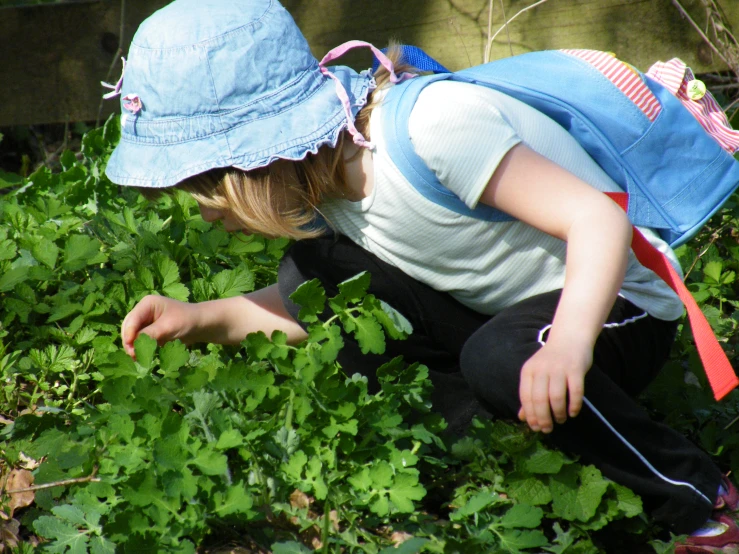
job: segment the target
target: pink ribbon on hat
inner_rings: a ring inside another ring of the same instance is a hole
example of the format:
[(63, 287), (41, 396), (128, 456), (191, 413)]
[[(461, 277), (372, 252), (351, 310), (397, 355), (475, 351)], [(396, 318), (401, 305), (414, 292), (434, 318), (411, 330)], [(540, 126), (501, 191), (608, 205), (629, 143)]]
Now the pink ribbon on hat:
[(389, 58), (372, 44), (363, 41), (353, 40), (345, 43), (329, 51), (319, 63), (319, 68), (322, 74), (334, 80), (336, 88), (337, 95), (342, 104), (347, 120), (347, 129), (352, 136), (354, 143), (361, 147), (369, 148), (373, 147), (372, 143), (366, 140), (358, 130), (354, 124), (354, 118), (351, 109), (351, 104), (346, 90), (339, 79), (326, 67), (326, 64), (338, 58), (350, 50), (359, 47), (369, 47), (381, 65), (387, 69), (390, 74), (390, 82), (395, 84), (416, 76), (412, 74), (404, 73), (400, 76), (396, 75), (393, 64)]
[[(124, 57), (121, 57), (122, 67), (121, 76), (115, 85), (101, 81), (101, 85), (106, 88), (112, 89), (112, 92), (106, 93), (103, 97), (105, 100), (110, 99), (121, 94), (126, 65), (126, 61)], [(143, 104), (140, 98), (137, 94), (128, 94), (122, 98), (122, 107), (134, 114), (138, 113), (143, 108)]]
[(110, 99), (120, 94), (121, 92), (125, 70), (126, 62), (125, 58), (121, 57), (122, 66), (122, 70), (121, 75), (119, 79), (115, 85), (105, 82), (101, 81), (101, 85), (106, 88), (112, 89), (112, 92), (107, 93), (102, 97), (105, 99)]

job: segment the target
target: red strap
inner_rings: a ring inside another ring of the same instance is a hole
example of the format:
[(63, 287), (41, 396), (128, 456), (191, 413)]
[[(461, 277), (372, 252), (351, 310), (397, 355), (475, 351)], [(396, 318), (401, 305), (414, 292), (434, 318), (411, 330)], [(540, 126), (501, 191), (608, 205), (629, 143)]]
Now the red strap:
[[(716, 338), (707, 320), (675, 269), (665, 255), (652, 246), (640, 231), (634, 226), (633, 231), (632, 248), (639, 262), (645, 267), (652, 270), (668, 284), (677, 294), (685, 306), (693, 333), (697, 350), (716, 400), (721, 400), (739, 384), (739, 379), (735, 373), (725, 353)], [(605, 193), (626, 211), (628, 203), (628, 193)]]

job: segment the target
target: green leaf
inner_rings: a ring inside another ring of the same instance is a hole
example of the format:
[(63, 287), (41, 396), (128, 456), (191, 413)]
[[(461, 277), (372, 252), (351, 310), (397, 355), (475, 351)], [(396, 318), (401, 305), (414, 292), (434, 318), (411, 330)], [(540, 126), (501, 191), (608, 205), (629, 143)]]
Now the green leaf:
[(500, 501), (498, 495), (487, 491), (481, 491), (468, 499), (466, 503), (452, 512), (449, 517), (453, 521), (458, 521), (467, 517), (480, 513), (487, 507)]
[(255, 281), (254, 274), (246, 266), (242, 266), (235, 270), (226, 270), (222, 271), (213, 277), (211, 281), (215, 293), (218, 298), (225, 298), (237, 296), (250, 291), (254, 290)]
[(519, 474), (508, 474), (506, 481), (506, 489), (510, 496), (519, 502), (535, 506), (549, 504), (552, 500), (552, 495), (549, 486), (536, 477), (523, 477)]
[(83, 268), (88, 265), (104, 262), (108, 259), (100, 250), (101, 245), (100, 242), (84, 235), (71, 235), (65, 245), (62, 266), (64, 270), (72, 272)]
[(282, 471), (294, 481), (301, 481), (303, 478), (303, 469), (307, 463), (308, 459), (306, 454), (301, 449), (289, 456), (287, 462), (282, 463), (281, 467)]
[(418, 481), (418, 477), (408, 473), (401, 473), (396, 476), (395, 481), (389, 490), (389, 497), (399, 512), (408, 513), (412, 513), (415, 508), (413, 502), (423, 499), (426, 493), (425, 489)]
[(322, 362), (327, 364), (335, 361), (344, 345), (344, 341), (341, 335), (341, 329), (335, 325), (329, 325), (329, 326), (323, 335), (324, 339), (321, 343), (320, 354), (320, 358)]
[(139, 373), (133, 360), (122, 350), (117, 350), (110, 353), (101, 360), (98, 367), (103, 374), (108, 378), (125, 377), (138, 377)]
[(234, 429), (230, 429), (223, 432), (219, 437), (216, 443), (215, 447), (220, 450), (225, 450), (229, 449), (234, 448), (243, 444), (243, 439), (242, 434), (238, 431)]
[(152, 256), (157, 273), (161, 281), (163, 288), (178, 282), (180, 278), (178, 268), (176, 263), (168, 257), (158, 253)]
[(405, 468), (415, 466), (419, 458), (409, 450), (407, 449), (400, 451), (395, 449), (391, 454), (390, 462), (397, 470), (401, 470)]
[(4, 239), (0, 241), (0, 260), (10, 260), (15, 257), (17, 252), (17, 248), (15, 244), (12, 240)]
[(610, 482), (604, 478), (600, 472), (592, 466), (586, 466), (580, 467), (571, 465), (564, 467), (559, 474), (551, 477), (550, 484), (553, 499), (552, 506), (554, 514), (567, 520), (586, 522), (594, 516), (608, 487)]
[(720, 283), (721, 275), (723, 268), (723, 264), (719, 261), (710, 261), (703, 266), (703, 271), (704, 275), (710, 279), (714, 283)]
[(169, 342), (159, 351), (160, 369), (164, 375), (176, 372), (189, 361), (190, 354), (185, 345), (177, 339), (176, 341)]
[(610, 485), (616, 494), (616, 501), (609, 500), (609, 503), (614, 501), (614, 510), (616, 510), (625, 517), (629, 518), (639, 515), (643, 512), (643, 507), (641, 498), (630, 489), (612, 481)]
[(66, 171), (72, 168), (76, 164), (77, 160), (75, 154), (71, 150), (65, 149), (59, 157), (59, 161), (61, 165), (63, 170)]
[(385, 302), (381, 300), (379, 301), (381, 309), (372, 312), (385, 329), (389, 336), (395, 339), (403, 338), (412, 333), (413, 329), (411, 324), (401, 313)]
[(84, 526), (88, 525), (83, 511), (75, 506), (66, 504), (64, 505), (59, 505), (52, 508), (52, 513), (58, 517), (74, 525), (80, 526)]
[(318, 316), (324, 311), (326, 299), (325, 292), (318, 279), (314, 279), (300, 285), (290, 297), (292, 301), (301, 306), (298, 317), (302, 321), (309, 323), (318, 321)]
[(250, 333), (245, 339), (247, 352), (252, 359), (261, 360), (268, 359), (269, 356), (274, 349), (274, 346), (271, 340), (265, 335), (263, 331), (259, 331), (254, 333)]
[(174, 283), (162, 288), (161, 292), (167, 297), (182, 301), (184, 302), (188, 300), (190, 295), (190, 291), (187, 286), (181, 283)]
[(347, 481), (356, 489), (360, 491), (365, 492), (369, 490), (372, 485), (373, 481), (370, 475), (369, 468), (365, 467), (358, 472), (348, 478)]
[[(19, 175), (1, 170), (0, 171), (0, 188), (5, 188), (19, 185), (23, 183), (23, 178)], [(0, 139), (2, 136), (0, 133)]]
[(378, 554), (418, 554), (421, 550), (429, 541), (429, 539), (418, 537), (413, 537), (401, 543), (400, 545), (387, 547), (381, 550)]
[(49, 516), (41, 516), (32, 522), (34, 530), (41, 536), (54, 541), (51, 546), (56, 552), (65, 552), (68, 547), (70, 554), (85, 554), (87, 551), (87, 535), (78, 531), (76, 528), (64, 522), (58, 518)]
[(157, 341), (149, 336), (143, 333), (138, 336), (134, 342), (134, 347), (136, 358), (136, 362), (146, 369), (151, 369), (154, 360), (154, 356), (157, 348)]
[(360, 302), (367, 293), (371, 278), (368, 272), (364, 271), (338, 284), (338, 289), (341, 296), (348, 302), (352, 302), (356, 303)]
[(296, 452), (300, 444), (300, 437), (295, 429), (289, 429), (283, 425), (274, 435), (275, 442), (283, 449), (287, 456), (289, 456)]
[(249, 514), (253, 505), (253, 498), (247, 491), (247, 487), (246, 483), (240, 482), (234, 485), (229, 487), (225, 497), (220, 496), (216, 502), (215, 512), (220, 516), (224, 516), (236, 513)]
[(27, 279), (29, 272), (29, 266), (17, 266), (6, 271), (0, 278), (0, 292), (5, 292), (13, 289), (17, 285), (23, 282)]
[(386, 461), (379, 461), (371, 466), (369, 473), (374, 488), (379, 489), (384, 489), (391, 486), (393, 478), (393, 468)]
[(115, 554), (116, 549), (115, 544), (111, 542), (105, 538), (100, 536), (96, 536), (90, 539), (90, 554)]
[(516, 504), (507, 510), (501, 519), (499, 525), (505, 528), (518, 528), (520, 527), (533, 529), (540, 525), (543, 514), (543, 510), (537, 507), (533, 507), (525, 504)]
[(289, 542), (275, 543), (272, 546), (272, 554), (311, 554), (313, 551), (301, 544), (293, 541), (287, 541)]
[(530, 473), (537, 474), (554, 474), (558, 473), (564, 464), (565, 459), (561, 452), (547, 449), (541, 443), (537, 442), (534, 446), (534, 452), (524, 457), (521, 465), (524, 470)]
[(60, 250), (52, 240), (43, 239), (32, 246), (31, 252), (35, 259), (47, 266), (50, 270), (55, 268)]
[(363, 354), (371, 353), (380, 354), (384, 353), (385, 349), (385, 337), (381, 326), (374, 317), (363, 315), (351, 319), (355, 323), (354, 335), (358, 343)]
[(75, 313), (82, 311), (82, 305), (78, 303), (66, 303), (54, 307), (51, 311), (47, 320), (48, 323), (58, 321), (66, 318)]
[(502, 545), (506, 548), (508, 552), (519, 552), (520, 549), (533, 548), (543, 546), (550, 543), (542, 531), (536, 530), (528, 530), (510, 529), (499, 532), (499, 537)]
[(226, 473), (228, 468), (227, 461), (227, 457), (223, 454), (207, 449), (202, 449), (192, 462), (197, 467), (206, 475), (222, 475)]

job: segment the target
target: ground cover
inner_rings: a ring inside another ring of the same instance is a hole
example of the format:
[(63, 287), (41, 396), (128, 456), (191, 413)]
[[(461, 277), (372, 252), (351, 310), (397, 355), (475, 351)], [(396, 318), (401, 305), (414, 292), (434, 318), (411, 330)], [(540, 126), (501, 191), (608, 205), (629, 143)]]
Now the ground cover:
[[(431, 409), (425, 367), (396, 360), (380, 369), (382, 392), (369, 395), (366, 380), (334, 362), (347, 332), (354, 335), (366, 351), (382, 351), (386, 334), (394, 338), (410, 331), (402, 316), (366, 293), (368, 274), (345, 282), (336, 298), (327, 299), (319, 283), (307, 283), (296, 295), (312, 328), (309, 340), (298, 348), (286, 345), (283, 335), (252, 335), (239, 347), (186, 347), (176, 342), (159, 348), (147, 336), (138, 339), (136, 363), (120, 349), (119, 326), (124, 316), (143, 295), (154, 293), (195, 301), (237, 295), (272, 283), (286, 241), (231, 235), (200, 220), (196, 206), (183, 194), (149, 205), (133, 191), (112, 186), (103, 175), (104, 164), (120, 133), (115, 118), (82, 137), (79, 151), (60, 150), (54, 171), (42, 164), (22, 177), (0, 174), (0, 332), (1, 480), (0, 543), (5, 551), (92, 552), (195, 552), (241, 548), (243, 552), (445, 552), (668, 552), (670, 536), (649, 523), (636, 494), (603, 478), (599, 471), (555, 450), (523, 427), (505, 422), (476, 421), (465, 438), (447, 437), (444, 423)], [(739, 466), (739, 392), (720, 403), (712, 401), (687, 327), (682, 327), (669, 364), (643, 400), (655, 416), (680, 429), (709, 451), (726, 472)], [(732, 360), (737, 356), (739, 318), (736, 273), (739, 268), (739, 205), (735, 196), (697, 239), (678, 250), (688, 282)], [(324, 323), (315, 317), (328, 304), (337, 316)]]

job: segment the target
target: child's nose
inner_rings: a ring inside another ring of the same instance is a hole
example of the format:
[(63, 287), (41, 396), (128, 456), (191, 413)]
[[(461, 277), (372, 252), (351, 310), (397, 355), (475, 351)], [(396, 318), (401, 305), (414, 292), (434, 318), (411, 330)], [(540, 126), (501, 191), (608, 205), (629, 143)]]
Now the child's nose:
[(203, 206), (199, 204), (199, 207), (202, 219), (207, 222), (212, 223), (219, 220), (223, 217), (222, 211), (218, 209), (210, 208)]

